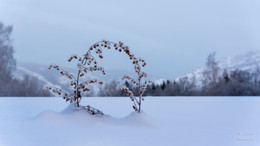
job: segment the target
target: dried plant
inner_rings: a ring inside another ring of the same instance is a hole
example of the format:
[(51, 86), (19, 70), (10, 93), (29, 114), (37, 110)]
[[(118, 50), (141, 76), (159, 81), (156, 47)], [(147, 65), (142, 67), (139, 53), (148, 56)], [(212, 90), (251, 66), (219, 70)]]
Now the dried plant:
[(103, 59), (103, 49), (109, 49), (107, 50), (113, 49), (119, 52), (125, 52), (125, 54), (127, 54), (131, 60), (132, 60), (134, 56), (135, 55), (131, 53), (128, 46), (124, 45), (123, 42), (116, 43), (109, 41), (105, 40), (101, 40), (103, 41), (100, 41), (92, 45), (89, 49), (86, 55), (92, 51), (93, 51), (98, 55), (100, 59)]
[(133, 109), (139, 113), (141, 112), (141, 109), (142, 101), (144, 101), (144, 98), (142, 96), (144, 93), (147, 87), (147, 84), (152, 82), (149, 80), (144, 80), (144, 81), (141, 79), (147, 78), (147, 73), (143, 72), (142, 69), (142, 68), (146, 66), (146, 61), (141, 58), (139, 58), (133, 57), (133, 63), (135, 66), (135, 72), (136, 72), (138, 76), (138, 80), (134, 80), (134, 79), (126, 75), (121, 79), (124, 80), (128, 80), (133, 84), (137, 86), (139, 90), (139, 97), (136, 97), (133, 93), (128, 87), (124, 86), (122, 89), (130, 98), (133, 102), (134, 103), (133, 108)]
[(122, 89), (130, 98), (133, 102), (134, 104), (133, 106), (134, 110), (140, 113), (141, 111), (141, 104), (144, 99), (142, 96), (144, 93), (146, 89), (148, 83), (151, 83), (151, 81), (146, 81), (148, 80), (142, 81), (142, 79), (147, 77), (147, 73), (143, 72), (142, 69), (142, 68), (146, 66), (146, 62), (142, 58), (136, 57), (130, 52), (129, 47), (122, 42), (116, 43), (110, 41), (102, 40), (104, 41), (100, 41), (91, 46), (88, 52), (88, 53), (93, 50), (97, 54), (98, 54), (101, 59), (103, 59), (103, 48), (112, 49), (112, 48), (120, 52), (124, 52), (128, 55), (130, 60), (132, 60), (135, 67), (135, 72), (136, 72), (138, 76), (138, 80), (136, 81), (130, 77), (129, 76), (125, 76), (121, 79), (123, 80), (126, 79), (130, 81), (139, 88), (139, 98), (134, 96), (133, 92), (127, 87), (123, 87)]
[[(95, 71), (101, 71), (104, 75), (105, 73), (105, 72), (103, 68), (98, 66), (96, 61), (94, 57), (89, 53), (91, 52), (88, 52), (82, 57), (75, 55), (71, 56), (68, 60), (68, 62), (70, 62), (74, 59), (78, 61), (77, 66), (78, 71), (77, 72), (76, 76), (64, 70), (64, 69), (57, 65), (51, 65), (50, 64), (49, 69), (53, 68), (57, 70), (62, 75), (70, 79), (70, 84), (73, 88), (73, 93), (68, 93), (60, 89), (52, 87), (47, 87), (49, 90), (58, 95), (63, 97), (63, 99), (70, 102), (71, 103), (76, 103), (77, 107), (79, 107), (79, 104), (85, 92), (89, 92), (90, 90), (89, 85), (94, 83), (103, 84), (103, 82), (95, 79), (86, 80), (84, 77), (87, 73)], [(95, 110), (90, 110), (95, 108), (88, 108), (88, 112), (89, 110), (92, 114), (94, 113), (98, 113), (101, 111)]]
[[(135, 111), (140, 112), (141, 110), (141, 103), (144, 99), (142, 96), (146, 89), (148, 83), (152, 82), (150, 81), (142, 81), (142, 79), (147, 77), (147, 73), (143, 72), (142, 68), (146, 66), (146, 62), (142, 58), (136, 57), (130, 52), (129, 47), (122, 42), (116, 43), (109, 41), (103, 40), (96, 43), (91, 46), (90, 47), (87, 52), (82, 58), (78, 56), (74, 55), (75, 56), (70, 57), (68, 61), (70, 62), (74, 59), (78, 60), (79, 63), (77, 64), (78, 70), (77, 76), (75, 78), (74, 76), (57, 65), (50, 65), (49, 69), (53, 68), (60, 72), (60, 74), (61, 74), (67, 77), (71, 80), (71, 84), (74, 88), (74, 93), (70, 94), (65, 93), (65, 92), (60, 89), (49, 87), (48, 89), (55, 93), (63, 97), (66, 101), (70, 101), (70, 103), (71, 103), (75, 102), (79, 108), (79, 104), (82, 98), (82, 93), (90, 91), (90, 89), (86, 87), (90, 84), (95, 83), (103, 84), (103, 82), (99, 82), (96, 80), (89, 80), (84, 82), (80, 82), (80, 80), (86, 73), (94, 71), (101, 71), (105, 75), (104, 69), (102, 67), (98, 67), (96, 59), (90, 53), (94, 51), (97, 54), (100, 59), (103, 59), (103, 49), (109, 49), (107, 50), (113, 49), (120, 52), (123, 52), (128, 55), (129, 59), (132, 60), (135, 67), (135, 72), (136, 72), (138, 76), (138, 80), (136, 81), (128, 76), (124, 76), (122, 79), (126, 79), (130, 80), (133, 84), (139, 87), (139, 98), (134, 96), (133, 92), (127, 87), (123, 87), (122, 90), (130, 97), (134, 104), (133, 107)], [(91, 110), (95, 108), (87, 108)], [(96, 110), (91, 111), (94, 112), (98, 110)], [(90, 66), (91, 67), (86, 67), (86, 66)], [(94, 64), (94, 66), (90, 65)]]

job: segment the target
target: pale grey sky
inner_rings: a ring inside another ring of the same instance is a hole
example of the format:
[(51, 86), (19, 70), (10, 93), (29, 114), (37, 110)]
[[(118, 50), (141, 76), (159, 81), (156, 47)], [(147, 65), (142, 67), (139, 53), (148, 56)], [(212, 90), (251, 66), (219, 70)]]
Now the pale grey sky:
[[(211, 52), (216, 51), (219, 58), (241, 54), (251, 50), (256, 50), (260, 49), (260, 0), (254, 0), (180, 0), (162, 0), (158, 1), (148, 0), (132, 0), (128, 1), (112, 0), (48, 0), (41, 1), (31, 0), (0, 0), (0, 20), (8, 25), (13, 25), (14, 29), (13, 35), (15, 50), (15, 56), (18, 62), (33, 62), (43, 64), (55, 63), (67, 66), (67, 58), (72, 54), (83, 54), (89, 46), (97, 41), (104, 39), (114, 41), (122, 41), (126, 43), (135, 54), (147, 60), (147, 71), (154, 76), (165, 78), (172, 78), (181, 75), (203, 65), (207, 56)], [(104, 66), (111, 69), (116, 68), (128, 69), (131, 65), (127, 57), (111, 51), (105, 54)]]

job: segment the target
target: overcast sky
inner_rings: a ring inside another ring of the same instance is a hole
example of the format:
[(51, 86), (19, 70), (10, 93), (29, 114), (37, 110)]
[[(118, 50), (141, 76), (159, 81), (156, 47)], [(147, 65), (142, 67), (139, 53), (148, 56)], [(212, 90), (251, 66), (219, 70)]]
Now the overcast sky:
[[(135, 54), (147, 60), (147, 71), (154, 76), (165, 78), (172, 78), (186, 73), (196, 68), (204, 65), (207, 55), (211, 52), (216, 51), (219, 58), (241, 54), (251, 50), (256, 50), (260, 49), (260, 0), (210, 0), (159, 0), (155, 1), (149, 0), (131, 0), (127, 1), (117, 0), (47, 0), (40, 1), (32, 0), (0, 0), (0, 20), (8, 25), (13, 25), (14, 29), (13, 35), (17, 62), (31, 62), (43, 64), (55, 63), (67, 66), (67, 58), (72, 54), (83, 54), (91, 44), (103, 39), (114, 41), (122, 41), (126, 43)], [(111, 69), (132, 69), (129, 61), (125, 55), (110, 51), (105, 54), (105, 59), (102, 65)]]

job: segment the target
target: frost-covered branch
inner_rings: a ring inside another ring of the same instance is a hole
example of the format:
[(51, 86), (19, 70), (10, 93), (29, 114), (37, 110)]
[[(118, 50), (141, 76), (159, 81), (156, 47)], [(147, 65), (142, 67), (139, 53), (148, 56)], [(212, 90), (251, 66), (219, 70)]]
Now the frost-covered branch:
[(49, 70), (53, 68), (57, 70), (57, 72), (58, 70), (60, 74), (64, 76), (65, 76), (71, 80), (73, 79), (76, 80), (76, 79), (73, 75), (66, 71), (64, 69), (57, 65), (50, 65), (48, 69), (49, 69)]
[[(76, 103), (78, 107), (83, 95), (86, 95), (83, 93), (91, 91), (89, 90), (91, 89), (87, 86), (90, 84), (95, 83), (103, 84), (102, 80), (98, 82), (97, 80), (85, 80), (84, 77), (87, 73), (95, 71), (101, 71), (104, 75), (105, 73), (105, 72), (103, 68), (97, 66), (97, 63), (95, 59), (90, 53), (91, 52), (88, 52), (82, 57), (76, 55), (72, 55), (68, 60), (68, 62), (72, 62), (70, 61), (75, 60), (78, 62), (77, 65), (78, 70), (77, 72), (77, 76), (74, 76), (57, 65), (50, 65), (49, 69), (53, 68), (60, 72), (60, 74), (67, 77), (71, 80), (70, 84), (73, 88), (74, 90), (73, 92), (69, 97), (67, 93), (64, 94), (63, 97), (66, 101), (70, 101), (71, 103), (75, 102)], [(56, 94), (61, 95), (63, 94), (62, 90), (54, 89), (50, 90)], [(91, 66), (91, 63), (94, 62), (94, 66)]]

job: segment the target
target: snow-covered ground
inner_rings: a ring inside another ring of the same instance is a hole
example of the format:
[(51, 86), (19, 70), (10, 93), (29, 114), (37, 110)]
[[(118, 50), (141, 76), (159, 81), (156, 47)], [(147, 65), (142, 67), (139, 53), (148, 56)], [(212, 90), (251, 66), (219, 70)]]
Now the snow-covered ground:
[(84, 98), (82, 101), (83, 106), (89, 104), (101, 110), (109, 116), (103, 117), (94, 117), (79, 113), (77, 114), (67, 114), (59, 113), (69, 106), (60, 98), (5, 98), (0, 98), (0, 146), (156, 146), (160, 145), (165, 146), (260, 146), (260, 98), (254, 97), (147, 97), (143, 104), (144, 113), (139, 116), (132, 113), (130, 98)]

